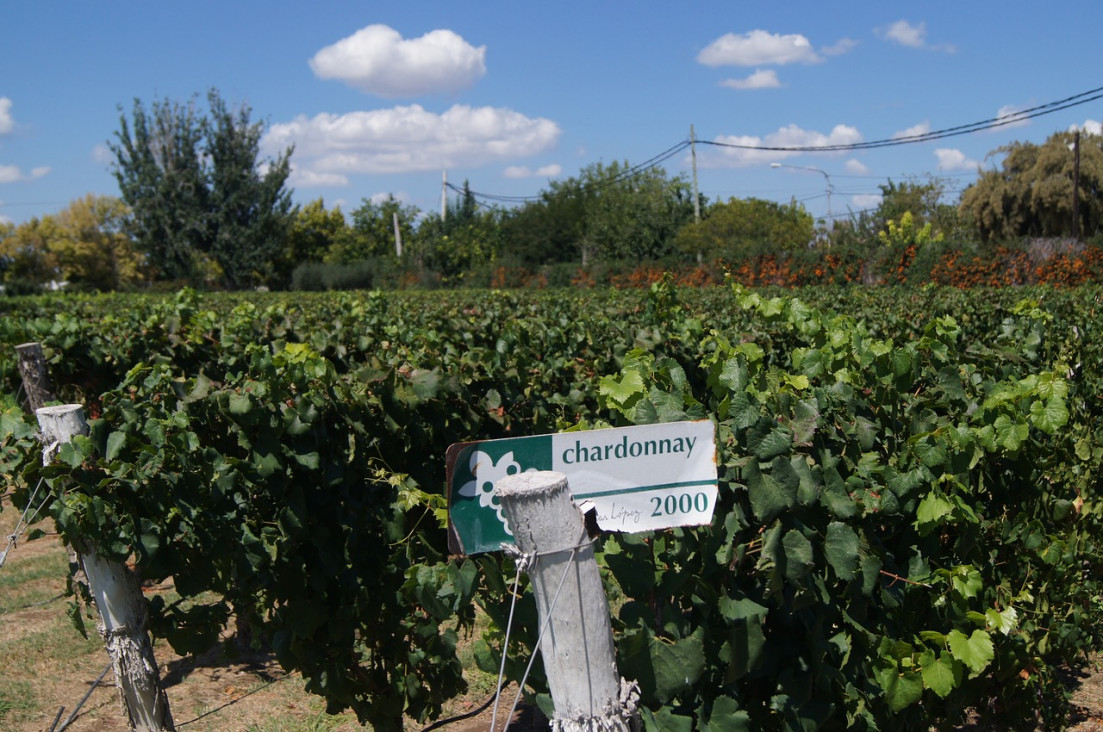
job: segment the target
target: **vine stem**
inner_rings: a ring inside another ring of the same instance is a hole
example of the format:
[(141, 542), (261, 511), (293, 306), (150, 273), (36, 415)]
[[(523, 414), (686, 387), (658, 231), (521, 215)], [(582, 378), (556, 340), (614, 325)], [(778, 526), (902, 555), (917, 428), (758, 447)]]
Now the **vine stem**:
[(912, 585), (927, 588), (931, 588), (931, 584), (917, 582), (887, 571), (882, 569), (878, 572), (887, 577), (891, 578), (894, 582), (899, 581)]

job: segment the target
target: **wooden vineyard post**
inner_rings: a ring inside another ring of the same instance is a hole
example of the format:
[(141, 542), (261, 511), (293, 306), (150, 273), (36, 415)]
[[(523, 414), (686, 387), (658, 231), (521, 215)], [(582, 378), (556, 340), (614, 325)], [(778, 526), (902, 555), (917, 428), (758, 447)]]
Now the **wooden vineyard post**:
[(609, 608), (582, 515), (572, 500), (566, 476), (560, 472), (532, 471), (503, 477), (494, 486), (520, 551), (537, 559), (528, 569), (537, 604), (542, 635), (541, 651), (555, 710), (551, 728), (559, 732), (618, 732), (638, 729), (636, 706), (638, 695), (635, 686), (621, 679), (617, 673)]
[(29, 408), (32, 412), (44, 406), (46, 402), (57, 399), (51, 390), (43, 352), (41, 346), (38, 342), (29, 342), (15, 346), (18, 357), (18, 367), (22, 380)]
[[(161, 686), (159, 673), (147, 631), (147, 608), (137, 578), (124, 564), (99, 557), (93, 544), (77, 539), (77, 548), (90, 590), (101, 619), (100, 631), (111, 660), (124, 709), (132, 729), (142, 732), (162, 732), (175, 730), (166, 695)], [(69, 442), (74, 436), (87, 433), (87, 426), (81, 405), (61, 405), (41, 408), (36, 413), (45, 444), (44, 462), (48, 462), (59, 444)]]
[[(18, 358), (18, 366), (29, 411), (34, 412), (56, 398), (52, 391), (41, 344), (37, 342), (29, 342), (15, 346)], [(67, 548), (74, 580), (86, 583), (86, 578), (80, 566), (79, 557), (72, 546)]]

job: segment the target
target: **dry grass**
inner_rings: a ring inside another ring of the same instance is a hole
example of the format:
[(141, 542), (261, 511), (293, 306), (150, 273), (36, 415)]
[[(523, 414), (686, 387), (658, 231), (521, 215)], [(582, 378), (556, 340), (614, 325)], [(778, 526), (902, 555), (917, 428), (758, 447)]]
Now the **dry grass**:
[[(68, 717), (109, 662), (93, 620), (86, 620), (90, 638), (81, 638), (67, 614), (70, 598), (64, 597), (69, 558), (57, 535), (49, 535), (17, 545), (0, 571), (0, 730), (7, 732), (46, 732), (63, 706), (62, 721)], [(325, 715), (323, 700), (303, 691), (301, 676), (285, 674), (269, 654), (251, 654), (230, 660), (217, 648), (196, 657), (180, 657), (161, 641), (154, 648), (176, 726), (187, 732), (322, 732), (363, 729), (352, 714)], [(126, 732), (127, 726), (110, 671), (81, 707), (68, 729), (73, 732)], [(472, 670), (469, 680), (471, 692), (449, 704), (446, 714), (461, 714), (478, 708), (494, 690), (494, 677)], [(489, 727), (490, 712), (445, 726), (446, 732), (483, 732)], [(0, 506), (1, 552), (20, 514), (6, 499)], [(547, 729), (529, 713), (513, 730)], [(405, 726), (408, 732), (423, 728), (411, 719)], [(172, 594), (170, 584), (149, 591)], [(503, 704), (512, 703), (512, 693), (505, 693)], [(475, 669), (471, 659), (464, 666)]]

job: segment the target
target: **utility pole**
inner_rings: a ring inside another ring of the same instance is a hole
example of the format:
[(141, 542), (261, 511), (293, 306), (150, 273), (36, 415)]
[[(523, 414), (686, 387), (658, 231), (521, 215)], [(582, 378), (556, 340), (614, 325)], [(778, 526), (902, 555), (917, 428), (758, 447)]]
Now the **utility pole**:
[(1078, 241), (1080, 237), (1079, 226), (1079, 200), (1080, 158), (1080, 133), (1078, 129), (1074, 135), (1073, 149), (1074, 153), (1073, 191), (1072, 206), (1072, 238)]
[(698, 183), (697, 162), (695, 147), (695, 136), (694, 125), (691, 123), (690, 134), (692, 168), (693, 200), (694, 206), (695, 222), (700, 222), (700, 212)]
[(393, 216), (393, 222), (395, 242), (395, 249), (397, 257), (401, 258), (402, 254), (402, 241), (398, 213), (394, 211)]
[(442, 179), (441, 209), (441, 217), (442, 223), (446, 220), (447, 210), (447, 171), (444, 169)]
[[(695, 223), (700, 223), (700, 212), (697, 164), (695, 145), (695, 132), (694, 125), (691, 123), (690, 132), (690, 137), (692, 168), (692, 190), (695, 219)], [(702, 262), (702, 251), (697, 251), (697, 262), (699, 266)]]

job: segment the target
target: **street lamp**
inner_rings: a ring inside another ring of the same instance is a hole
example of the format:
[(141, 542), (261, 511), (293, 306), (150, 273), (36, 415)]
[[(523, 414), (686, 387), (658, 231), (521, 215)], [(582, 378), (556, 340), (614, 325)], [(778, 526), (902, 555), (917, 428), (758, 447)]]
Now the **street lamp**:
[(791, 165), (774, 162), (770, 164), (772, 168), (787, 168), (817, 172), (823, 175), (826, 181), (827, 211), (827, 219), (831, 228), (833, 228), (833, 224), (831, 204), (831, 197), (833, 190), (830, 178), (827, 172), (821, 169), (813, 167)]

